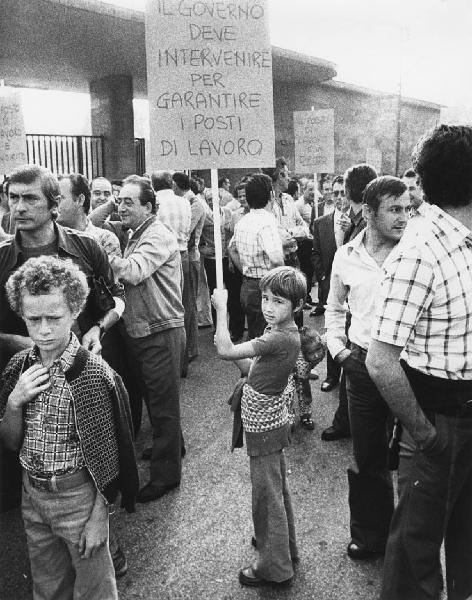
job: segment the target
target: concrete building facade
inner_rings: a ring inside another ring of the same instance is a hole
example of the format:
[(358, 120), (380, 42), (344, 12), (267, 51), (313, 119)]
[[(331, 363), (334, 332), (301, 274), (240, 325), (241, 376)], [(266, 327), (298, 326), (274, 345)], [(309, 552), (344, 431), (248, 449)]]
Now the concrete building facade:
[[(90, 92), (92, 134), (104, 136), (106, 176), (117, 179), (134, 171), (134, 123), (132, 99), (146, 97), (146, 58), (143, 13), (119, 8), (93, 0), (2, 0), (4, 33), (0, 37), (0, 78), (11, 86)], [(293, 111), (314, 108), (335, 108), (335, 172), (342, 172), (350, 165), (374, 157), (378, 160), (381, 172), (392, 174), (395, 170), (398, 98), (334, 81), (336, 66), (328, 61), (272, 47), (276, 149), (276, 155), (284, 155), (293, 166), (294, 155)], [(440, 105), (404, 98), (401, 105), (401, 145), (399, 172), (408, 166), (412, 147), (420, 135), (439, 120)], [(159, 165), (147, 165), (148, 171)]]

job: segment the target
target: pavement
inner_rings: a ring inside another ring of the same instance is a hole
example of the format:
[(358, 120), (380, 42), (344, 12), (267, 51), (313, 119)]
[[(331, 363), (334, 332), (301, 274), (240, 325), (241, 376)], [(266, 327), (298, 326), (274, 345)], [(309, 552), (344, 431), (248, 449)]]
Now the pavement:
[[(252, 533), (249, 466), (245, 448), (230, 452), (232, 418), (227, 401), (238, 378), (238, 369), (232, 364), (218, 359), (213, 344), (213, 333), (211, 327), (199, 331), (200, 355), (190, 366), (188, 377), (182, 381), (182, 422), (187, 450), (180, 487), (157, 501), (137, 506), (136, 512), (130, 515), (119, 509), (112, 518), (129, 563), (129, 573), (118, 582), (120, 600), (239, 600), (314, 599), (319, 600), (378, 599), (383, 561), (355, 562), (347, 557), (346, 548), (349, 538), (349, 519), (346, 470), (351, 460), (351, 440), (321, 442), (321, 431), (330, 424), (337, 405), (337, 388), (328, 394), (319, 391), (326, 372), (325, 361), (316, 368), (321, 378), (312, 382), (314, 432), (296, 427), (291, 446), (286, 452), (301, 560), (292, 586), (284, 591), (271, 588), (250, 589), (240, 585), (237, 578), (239, 569), (251, 563), (256, 555), (250, 544)], [(0, 516), (0, 600), (27, 600), (32, 599), (29, 566), (19, 510), (15, 509)], [(147, 419), (135, 443), (138, 458), (152, 438)], [(305, 322), (323, 332), (323, 317), (310, 318), (305, 310)], [(146, 483), (149, 463), (139, 460), (140, 480)]]

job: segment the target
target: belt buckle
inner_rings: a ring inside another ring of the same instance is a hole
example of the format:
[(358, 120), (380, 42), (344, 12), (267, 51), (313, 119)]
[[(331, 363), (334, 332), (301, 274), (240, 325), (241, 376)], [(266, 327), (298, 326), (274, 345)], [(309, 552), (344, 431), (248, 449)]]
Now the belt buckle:
[(51, 483), (50, 479), (46, 478), (39, 478), (35, 476), (31, 475), (30, 474), (29, 479), (29, 480), (32, 486), (36, 489), (42, 491), (50, 491), (51, 489)]

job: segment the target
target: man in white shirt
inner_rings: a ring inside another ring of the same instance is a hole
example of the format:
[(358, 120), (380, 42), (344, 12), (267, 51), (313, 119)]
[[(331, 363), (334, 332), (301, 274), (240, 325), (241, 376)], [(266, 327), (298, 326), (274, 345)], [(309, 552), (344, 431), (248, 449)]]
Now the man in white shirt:
[[(391, 477), (387, 464), (387, 451), (388, 447), (387, 428), (388, 408), (366, 370), (365, 361), (370, 341), (376, 294), (383, 273), (382, 267), (394, 253), (394, 249), (403, 235), (409, 217), (410, 199), (405, 185), (399, 178), (384, 176), (375, 179), (368, 184), (363, 195), (363, 211), (368, 225), (355, 238), (338, 249), (334, 258), (326, 313), (327, 345), (334, 359), (341, 364), (346, 374), (350, 421), (353, 443), (354, 465), (348, 469), (351, 540), (347, 549), (349, 556), (354, 559), (366, 559), (384, 553), (393, 509), (393, 489)], [(348, 304), (352, 318), (346, 338), (345, 327)]]

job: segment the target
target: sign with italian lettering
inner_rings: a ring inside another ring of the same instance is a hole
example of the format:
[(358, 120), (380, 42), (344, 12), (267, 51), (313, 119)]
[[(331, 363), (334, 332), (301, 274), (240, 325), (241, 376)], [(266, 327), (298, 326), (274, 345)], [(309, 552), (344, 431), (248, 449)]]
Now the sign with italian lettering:
[(298, 173), (334, 173), (334, 109), (321, 109), (310, 111), (294, 111), (295, 161), (295, 171)]
[(19, 166), (27, 163), (26, 142), (26, 138), (21, 99), (19, 92), (13, 92), (3, 91), (0, 87), (0, 177), (7, 175), (15, 168)]
[(275, 165), (275, 147), (272, 80), (272, 56), (268, 28), (267, 0), (148, 0), (146, 10), (147, 85), (150, 108), (151, 155), (152, 169), (168, 168), (173, 169), (248, 168), (271, 166)]

